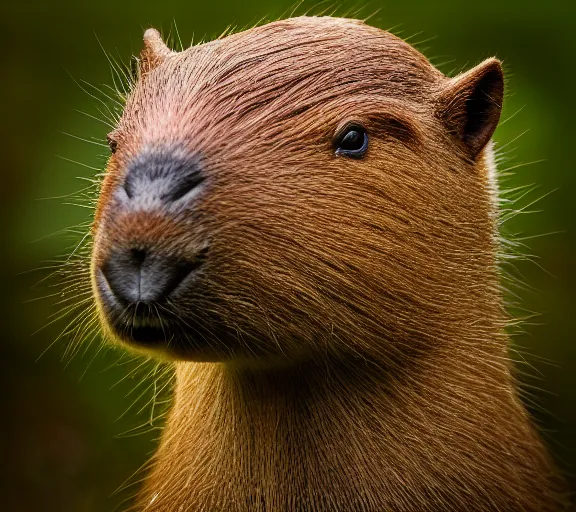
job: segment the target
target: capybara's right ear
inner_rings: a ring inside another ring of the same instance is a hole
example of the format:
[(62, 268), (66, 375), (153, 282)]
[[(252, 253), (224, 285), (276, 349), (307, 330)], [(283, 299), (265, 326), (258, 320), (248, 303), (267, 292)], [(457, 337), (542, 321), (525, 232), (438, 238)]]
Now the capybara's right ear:
[(499, 121), (502, 105), (504, 89), (503, 73), (500, 61), (494, 58), (486, 60), (471, 70), (447, 81), (437, 96), (437, 115), (442, 119), (449, 131), (463, 143), (464, 148), (470, 158), (474, 160), (489, 141)]
[(140, 54), (140, 77), (144, 76), (166, 59), (169, 56), (176, 53), (171, 50), (164, 42), (159, 32), (153, 28), (148, 28), (143, 35), (144, 47)]

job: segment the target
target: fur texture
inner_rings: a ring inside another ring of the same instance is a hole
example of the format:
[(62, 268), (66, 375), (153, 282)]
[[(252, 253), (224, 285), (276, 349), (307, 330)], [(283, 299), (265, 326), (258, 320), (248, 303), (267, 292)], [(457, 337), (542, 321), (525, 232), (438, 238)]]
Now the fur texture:
[[(139, 78), (112, 138), (114, 150), (102, 188), (94, 225), (93, 280), (104, 329), (121, 343), (134, 344), (111, 329), (96, 280), (99, 270), (113, 250), (145, 244), (161, 254), (190, 258), (205, 250), (205, 261), (193, 279), (161, 307), (158, 315), (176, 334), (151, 349), (177, 360), (174, 401), (161, 444), (134, 509), (150, 511), (487, 511), (561, 511), (560, 482), (518, 396), (507, 351), (506, 323), (497, 260), (495, 185), (489, 139), (498, 121), (502, 97), (501, 65), (494, 58), (455, 79), (446, 78), (412, 47), (390, 34), (350, 19), (296, 18), (273, 23), (175, 53), (166, 48), (155, 31), (147, 31)], [(130, 163), (147, 151), (184, 154), (200, 162), (206, 178), (194, 202), (170, 209), (152, 205), (125, 212), (117, 195)], [(362, 123), (369, 135), (369, 151), (361, 161), (334, 155), (333, 138), (349, 122)]]

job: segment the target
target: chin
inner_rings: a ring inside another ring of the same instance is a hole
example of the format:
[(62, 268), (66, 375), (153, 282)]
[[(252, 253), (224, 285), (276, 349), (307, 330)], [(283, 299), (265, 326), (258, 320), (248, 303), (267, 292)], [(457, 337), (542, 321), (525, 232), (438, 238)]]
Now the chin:
[(207, 318), (202, 321), (203, 314), (199, 312), (192, 318), (187, 317), (183, 312), (178, 310), (178, 300), (137, 301), (128, 303), (117, 296), (111, 287), (105, 275), (100, 269), (96, 269), (92, 276), (93, 289), (102, 328), (107, 338), (133, 351), (162, 359), (204, 362), (213, 362), (224, 361), (230, 358), (230, 350), (224, 342), (229, 335), (215, 325), (207, 326), (212, 322)]

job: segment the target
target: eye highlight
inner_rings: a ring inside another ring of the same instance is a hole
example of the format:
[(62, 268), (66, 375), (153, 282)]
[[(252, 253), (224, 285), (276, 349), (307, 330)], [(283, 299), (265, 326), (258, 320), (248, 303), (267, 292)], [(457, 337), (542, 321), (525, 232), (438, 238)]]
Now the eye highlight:
[(357, 123), (350, 123), (343, 127), (336, 136), (334, 140), (335, 154), (357, 159), (361, 158), (366, 154), (368, 147), (368, 135), (365, 128), (361, 125)]

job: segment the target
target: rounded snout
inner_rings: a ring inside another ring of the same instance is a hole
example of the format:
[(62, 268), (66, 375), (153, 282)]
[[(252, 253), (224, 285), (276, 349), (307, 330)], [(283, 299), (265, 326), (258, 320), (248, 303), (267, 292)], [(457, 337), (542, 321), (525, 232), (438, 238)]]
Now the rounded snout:
[(143, 151), (126, 165), (123, 178), (115, 186), (106, 205), (102, 221), (98, 226), (98, 236), (94, 251), (94, 280), (95, 290), (105, 324), (126, 341), (167, 342), (170, 337), (170, 325), (174, 323), (174, 314), (169, 313), (178, 299), (178, 292), (188, 290), (195, 281), (194, 277), (205, 259), (207, 247), (189, 229), (182, 228), (182, 220), (192, 216), (199, 196), (203, 189), (204, 176), (197, 157), (191, 156), (179, 148), (157, 147)]
[(189, 274), (199, 266), (199, 261), (192, 261), (171, 257), (167, 257), (145, 248), (130, 248), (132, 249), (117, 250), (112, 253), (101, 268), (103, 277), (105, 278), (110, 289), (121, 304), (125, 306), (142, 302), (147, 304), (165, 301)]
[(150, 249), (138, 248), (113, 251), (101, 267), (96, 270), (96, 283), (100, 300), (108, 324), (121, 338), (131, 342), (148, 345), (158, 343), (165, 344), (172, 335), (173, 320), (168, 301), (176, 295), (179, 288), (187, 286), (188, 281), (193, 281), (193, 275), (203, 262), (202, 254), (192, 261), (163, 255)]

